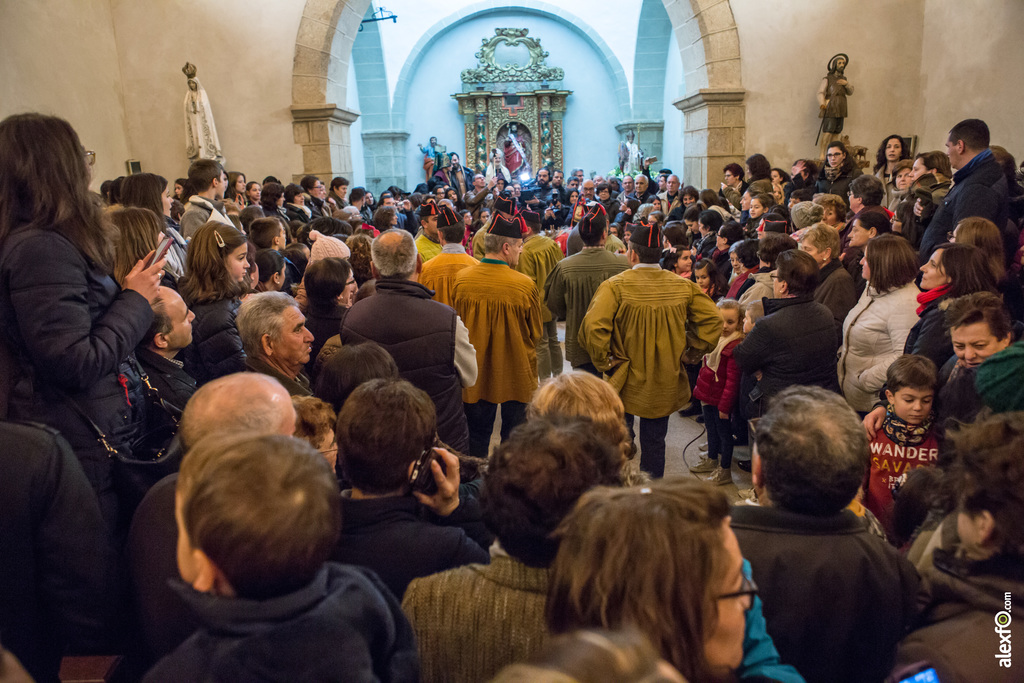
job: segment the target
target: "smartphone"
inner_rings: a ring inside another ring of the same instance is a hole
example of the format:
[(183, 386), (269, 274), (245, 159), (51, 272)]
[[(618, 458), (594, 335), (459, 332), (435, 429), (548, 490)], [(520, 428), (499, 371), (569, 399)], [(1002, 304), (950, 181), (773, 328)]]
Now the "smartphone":
[(167, 253), (172, 245), (173, 241), (166, 233), (162, 237), (155, 250), (152, 257), (145, 262), (145, 267), (147, 268), (162, 259)]
[(929, 668), (916, 673), (915, 673), (908, 677), (901, 679), (899, 683), (941, 683), (934, 668)]
[(438, 461), (444, 471), (444, 462), (438, 458), (432, 446), (425, 449), (415, 463), (409, 477), (409, 482), (412, 490), (422, 493), (428, 496), (434, 495), (438, 490), (436, 481), (432, 469), (431, 464), (434, 460)]

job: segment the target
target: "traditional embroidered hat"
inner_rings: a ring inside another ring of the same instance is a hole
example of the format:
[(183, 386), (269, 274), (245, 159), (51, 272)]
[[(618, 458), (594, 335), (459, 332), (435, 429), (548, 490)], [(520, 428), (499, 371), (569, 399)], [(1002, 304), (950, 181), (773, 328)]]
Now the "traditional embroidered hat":
[(500, 212), (508, 214), (515, 214), (515, 201), (509, 196), (503, 194), (494, 199), (494, 209), (496, 212)]
[(513, 238), (522, 238), (523, 233), (522, 228), (524, 224), (522, 220), (517, 218), (510, 220), (506, 219), (499, 215), (495, 215), (490, 225), (487, 230), (487, 234)]
[(440, 228), (451, 226), (462, 222), (462, 217), (446, 205), (442, 205), (439, 209), (437, 225)]
[(607, 216), (604, 208), (600, 203), (594, 202), (586, 207), (586, 211), (580, 220), (578, 226), (579, 235), (586, 240), (597, 236), (603, 233), (607, 226)]
[(430, 216), (439, 215), (439, 208), (434, 199), (430, 198), (421, 203), (419, 209), (419, 214), (421, 218), (426, 218)]
[(542, 226), (542, 218), (540, 214), (536, 212), (528, 210), (523, 210), (519, 215), (530, 229), (534, 231), (539, 231)]
[(634, 244), (651, 248), (656, 248), (660, 249), (662, 245), (661, 233), (659, 227), (642, 223), (637, 224), (630, 224), (626, 227), (631, 230), (631, 233), (629, 241)]

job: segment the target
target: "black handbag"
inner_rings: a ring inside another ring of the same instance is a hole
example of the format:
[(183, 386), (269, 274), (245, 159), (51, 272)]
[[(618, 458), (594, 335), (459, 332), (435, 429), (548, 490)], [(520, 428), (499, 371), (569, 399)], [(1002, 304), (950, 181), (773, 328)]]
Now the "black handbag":
[(69, 406), (90, 426), (98, 441), (112, 461), (112, 474), (114, 486), (121, 507), (124, 512), (131, 514), (151, 487), (165, 477), (178, 471), (184, 454), (176, 437), (181, 411), (161, 398), (145, 372), (132, 357), (128, 362), (139, 375), (147, 394), (146, 419), (136, 435), (129, 443), (127, 452), (112, 445), (103, 430), (69, 397), (65, 397)]

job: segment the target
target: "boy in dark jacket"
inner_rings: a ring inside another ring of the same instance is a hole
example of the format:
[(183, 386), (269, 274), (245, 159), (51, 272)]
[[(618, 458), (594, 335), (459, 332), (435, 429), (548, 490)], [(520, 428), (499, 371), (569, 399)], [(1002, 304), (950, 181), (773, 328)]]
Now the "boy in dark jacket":
[(322, 456), (305, 442), (283, 436), (239, 437), (210, 437), (198, 443), (185, 458), (177, 483), (178, 568), (187, 585), (178, 584), (178, 592), (204, 626), (150, 671), (144, 681), (222, 680), (415, 681), (419, 678), (413, 633), (398, 604), (371, 571), (325, 562), (339, 534), (341, 523), (336, 481)]

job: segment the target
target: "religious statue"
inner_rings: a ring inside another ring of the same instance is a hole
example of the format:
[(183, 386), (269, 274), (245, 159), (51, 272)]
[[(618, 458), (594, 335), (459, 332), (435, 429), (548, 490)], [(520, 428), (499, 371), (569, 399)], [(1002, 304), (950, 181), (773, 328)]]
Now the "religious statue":
[(186, 153), (191, 162), (200, 159), (211, 159), (223, 163), (224, 159), (216, 130), (210, 105), (206, 92), (196, 77), (197, 69), (195, 65), (188, 63), (181, 69), (187, 78), (188, 89), (184, 102), (184, 109), (186, 128)]
[(493, 178), (502, 177), (507, 185), (511, 184), (511, 175), (504, 162), (504, 154), (494, 147), (489, 156), (489, 160), (485, 172), (485, 177), (488, 182)]
[(522, 174), (531, 175), (531, 158), (527, 150), (528, 144), (524, 144), (524, 138), (520, 137), (516, 123), (512, 121), (509, 126), (507, 135), (504, 140), (503, 145), (504, 161), (506, 166), (513, 177), (518, 179)]
[(817, 93), (817, 97), (820, 109), (819, 116), (822, 120), (819, 132), (819, 136), (821, 147), (821, 158), (824, 159), (828, 144), (837, 139), (843, 128), (844, 120), (847, 115), (847, 97), (853, 94), (853, 87), (848, 81), (844, 74), (845, 68), (848, 64), (848, 56), (842, 52), (832, 57), (828, 64), (828, 72), (822, 80)]
[(618, 159), (619, 161), (619, 170), (625, 175), (633, 175), (642, 172), (643, 164), (643, 156), (642, 151), (635, 142), (635, 133), (631, 130), (627, 130), (626, 135), (627, 141), (619, 143)]
[(446, 151), (446, 146), (437, 144), (437, 137), (430, 137), (429, 142), (427, 146), (418, 145), (420, 152), (424, 154), (423, 167), (425, 174), (425, 179), (428, 183), (434, 174), (434, 168), (445, 168), (447, 164), (442, 163), (442, 158)]

